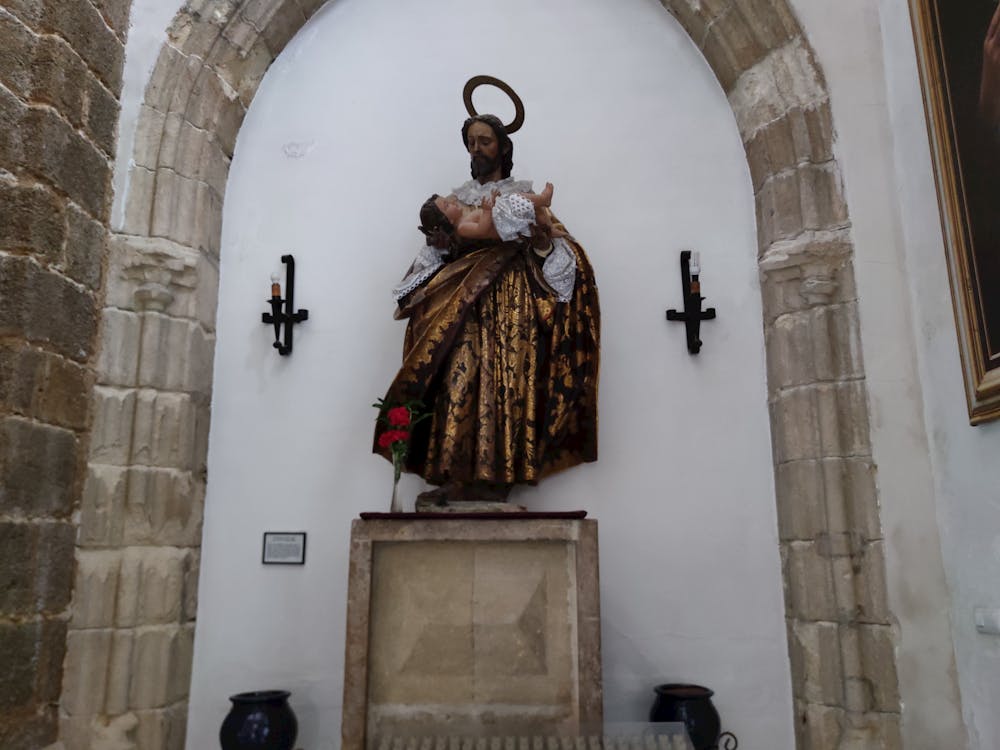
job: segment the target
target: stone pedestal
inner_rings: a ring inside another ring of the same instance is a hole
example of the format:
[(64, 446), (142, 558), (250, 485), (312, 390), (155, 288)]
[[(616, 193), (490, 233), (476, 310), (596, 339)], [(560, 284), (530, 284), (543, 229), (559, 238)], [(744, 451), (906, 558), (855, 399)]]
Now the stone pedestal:
[(343, 719), (343, 750), (361, 750), (389, 737), (572, 735), (599, 731), (602, 718), (597, 521), (547, 517), (538, 514), (507, 514), (505, 518), (385, 518), (355, 521), (352, 526)]

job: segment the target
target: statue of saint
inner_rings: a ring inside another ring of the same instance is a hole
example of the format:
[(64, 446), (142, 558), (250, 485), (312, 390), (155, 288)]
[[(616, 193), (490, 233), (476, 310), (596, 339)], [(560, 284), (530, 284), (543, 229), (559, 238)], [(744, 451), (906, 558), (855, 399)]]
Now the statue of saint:
[[(437, 488), (420, 496), (441, 504), (467, 500), (504, 500), (514, 484), (534, 484), (546, 476), (575, 465), (597, 460), (597, 414), (600, 313), (592, 268), (582, 248), (550, 212), (551, 186), (535, 197), (530, 182), (512, 179), (513, 145), (506, 126), (495, 116), (474, 114), (469, 93), (465, 101), (473, 114), (462, 126), (462, 138), (471, 158), (472, 178), (447, 197), (431, 196), (420, 211), (421, 228), (427, 240), (402, 282), (394, 290), (397, 319), (408, 319), (401, 367), (385, 397), (387, 404), (420, 401), (431, 415), (413, 426), (405, 470), (416, 473)], [(375, 451), (391, 459), (389, 451), (375, 444)]]

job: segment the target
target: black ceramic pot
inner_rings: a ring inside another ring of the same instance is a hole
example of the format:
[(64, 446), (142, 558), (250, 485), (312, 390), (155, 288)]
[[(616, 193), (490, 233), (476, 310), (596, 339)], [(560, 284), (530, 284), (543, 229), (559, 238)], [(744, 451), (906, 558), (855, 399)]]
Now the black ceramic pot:
[(270, 690), (241, 693), (228, 698), (233, 704), (219, 731), (222, 750), (292, 750), (296, 739), (298, 726), (296, 717), (288, 703), (289, 691)]
[(650, 722), (683, 722), (694, 746), (695, 750), (712, 750), (718, 746), (721, 726), (719, 714), (711, 701), (713, 691), (703, 686), (684, 684), (664, 684), (655, 687), (656, 698), (650, 712)]

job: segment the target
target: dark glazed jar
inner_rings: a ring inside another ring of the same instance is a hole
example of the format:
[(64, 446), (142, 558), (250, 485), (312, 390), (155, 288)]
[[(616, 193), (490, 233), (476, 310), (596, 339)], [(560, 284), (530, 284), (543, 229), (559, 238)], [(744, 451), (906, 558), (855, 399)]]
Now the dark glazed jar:
[(650, 722), (683, 722), (694, 746), (695, 750), (712, 750), (717, 747), (721, 728), (720, 717), (711, 700), (714, 691), (702, 686), (686, 684), (664, 684), (655, 687), (656, 698), (650, 712)]
[(296, 716), (287, 702), (290, 692), (281, 690), (271, 690), (240, 693), (229, 698), (233, 705), (219, 732), (222, 750), (292, 750), (297, 736), (298, 726)]

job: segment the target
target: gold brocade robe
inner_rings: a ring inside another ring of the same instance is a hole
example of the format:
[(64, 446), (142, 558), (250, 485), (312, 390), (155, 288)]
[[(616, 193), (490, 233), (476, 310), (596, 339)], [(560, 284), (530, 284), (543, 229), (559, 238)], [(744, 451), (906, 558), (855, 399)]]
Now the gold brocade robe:
[[(408, 318), (402, 365), (385, 398), (391, 404), (419, 398), (433, 416), (415, 425), (405, 468), (435, 485), (450, 482), (533, 483), (552, 473), (597, 458), (600, 312), (592, 268), (582, 248), (567, 236), (567, 244), (575, 254), (577, 270), (571, 301), (561, 303), (542, 275), (542, 262), (525, 241), (494, 242), (461, 250), (432, 277), (400, 302), (397, 318)], [(391, 453), (375, 444), (375, 451), (391, 459)]]

